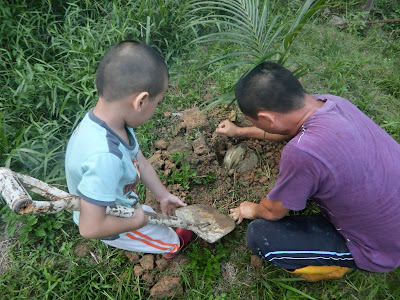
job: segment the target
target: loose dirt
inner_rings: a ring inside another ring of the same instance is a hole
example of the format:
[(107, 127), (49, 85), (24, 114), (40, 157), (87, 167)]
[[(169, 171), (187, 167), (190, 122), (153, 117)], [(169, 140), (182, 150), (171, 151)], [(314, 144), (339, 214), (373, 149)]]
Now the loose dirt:
[[(157, 171), (169, 191), (183, 200), (188, 204), (201, 204), (210, 205), (216, 208), (225, 215), (229, 215), (229, 208), (236, 207), (244, 200), (257, 202), (266, 195), (273, 185), (276, 179), (281, 152), (285, 144), (253, 139), (239, 139), (229, 138), (215, 133), (215, 129), (219, 122), (225, 119), (233, 120), (237, 126), (250, 126), (243, 116), (234, 109), (226, 107), (218, 107), (206, 112), (194, 108), (172, 113), (165, 112), (166, 124), (164, 128), (160, 128), (160, 132), (165, 133), (164, 137), (154, 143), (151, 149), (152, 155), (148, 160)], [(152, 297), (156, 299), (160, 298), (178, 296), (183, 293), (180, 275), (180, 270), (189, 262), (184, 248), (173, 260), (167, 260), (160, 255), (142, 254), (125, 251), (126, 258), (134, 265), (134, 273), (149, 290)], [(75, 246), (75, 255), (90, 257), (91, 248), (90, 243), (83, 241)], [(146, 192), (145, 204), (152, 206), (156, 212), (160, 212), (159, 203), (150, 192)], [(227, 262), (222, 265), (224, 276), (233, 280), (236, 271), (231, 263)], [(253, 257), (249, 263), (249, 267), (259, 267), (260, 262)], [(214, 246), (204, 241), (204, 246), (210, 248)], [(177, 151), (186, 155), (177, 155)], [(123, 278), (124, 274), (119, 275)]]
[[(284, 143), (280, 143), (251, 139), (241, 139), (229, 138), (215, 133), (215, 129), (219, 122), (227, 118), (234, 119), (237, 126), (250, 126), (243, 116), (232, 109), (219, 107), (207, 112), (201, 111), (197, 108), (189, 109), (179, 113), (165, 113), (167, 120), (168, 127), (175, 127), (173, 133), (174, 137), (170, 140), (166, 138), (155, 143), (153, 147), (154, 155), (149, 158), (150, 163), (165, 177), (171, 177), (179, 169), (171, 155), (178, 151), (187, 153), (183, 160), (189, 163), (191, 169), (196, 170), (197, 176), (215, 175), (215, 180), (211, 180), (205, 184), (198, 184), (191, 182), (190, 187), (186, 188), (180, 184), (172, 184), (167, 187), (169, 191), (178, 196), (189, 204), (202, 204), (211, 205), (223, 212), (227, 213), (229, 208), (237, 206), (244, 199), (257, 202), (271, 189), (278, 173), (278, 165)], [(240, 147), (245, 153), (241, 159), (246, 163), (240, 164), (236, 168), (226, 169), (224, 165), (224, 157), (232, 147)], [(146, 204), (150, 205), (159, 212), (158, 203), (150, 193), (146, 193)], [(166, 127), (160, 131), (166, 131)]]

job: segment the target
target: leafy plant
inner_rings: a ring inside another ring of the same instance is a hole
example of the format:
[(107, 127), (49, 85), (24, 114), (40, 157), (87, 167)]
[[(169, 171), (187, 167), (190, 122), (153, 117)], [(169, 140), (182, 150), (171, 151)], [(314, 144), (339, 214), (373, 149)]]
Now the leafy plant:
[(347, 17), (347, 25), (348, 31), (352, 34), (358, 34), (364, 30), (367, 26), (366, 21), (367, 15), (368, 17), (369, 12), (361, 11), (359, 12), (349, 13)]
[[(229, 48), (234, 50), (211, 60), (203, 65), (207, 66), (222, 61), (229, 61), (210, 73), (209, 76), (234, 67), (244, 67), (248, 71), (267, 59), (273, 59), (282, 64), (286, 62), (291, 45), (302, 28), (313, 15), (324, 6), (327, 0), (306, 0), (299, 10), (290, 27), (286, 25), (287, 20), (283, 21), (281, 14), (275, 13), (278, 1), (266, 1), (261, 3), (257, 0), (222, 0), (220, 1), (192, 1), (191, 6), (192, 13), (202, 13), (207, 15), (193, 19), (189, 26), (194, 27), (207, 25), (215, 23), (218, 31), (201, 36), (193, 40), (192, 43), (207, 43), (224, 42), (230, 44)], [(232, 88), (229, 92), (219, 97), (217, 101), (211, 99), (210, 107), (223, 103), (231, 102), (233, 98)], [(304, 66), (293, 72), (298, 77), (308, 72)]]
[(174, 161), (175, 165), (170, 176), (164, 176), (168, 184), (179, 184), (185, 188), (185, 189), (189, 189), (190, 184), (194, 183), (199, 184), (206, 184), (215, 181), (216, 177), (215, 173), (209, 173), (202, 175), (198, 175), (196, 170), (191, 168), (190, 163), (186, 161), (183, 161), (184, 157), (189, 153), (187, 152), (180, 153), (182, 152), (178, 151), (169, 155)]
[(190, 252), (188, 252), (188, 256), (190, 257), (190, 261), (188, 265), (185, 266), (185, 270), (190, 270), (198, 275), (203, 276), (207, 283), (208, 283), (219, 278), (221, 274), (220, 263), (227, 261), (232, 251), (231, 249), (225, 248), (223, 244), (218, 243), (215, 248), (214, 253), (210, 250), (206, 248), (199, 249), (196, 245), (193, 245)]
[(6, 223), (6, 231), (9, 236), (14, 236), (16, 232), (21, 243), (38, 242), (44, 247), (53, 246), (56, 244), (57, 231), (63, 227), (68, 222), (65, 217), (65, 213), (60, 213), (53, 215), (17, 215), (8, 208), (8, 206), (4, 206), (2, 209), (1, 220)]

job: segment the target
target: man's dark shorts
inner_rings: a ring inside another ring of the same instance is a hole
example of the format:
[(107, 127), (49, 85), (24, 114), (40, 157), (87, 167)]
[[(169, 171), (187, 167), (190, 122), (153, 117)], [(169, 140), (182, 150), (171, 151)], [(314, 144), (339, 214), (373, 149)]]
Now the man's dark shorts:
[(334, 265), (352, 268), (357, 268), (353, 258), (345, 243), (344, 239), (330, 222), (320, 214), (304, 216), (288, 216), (276, 221), (270, 221), (263, 219), (258, 219), (251, 222), (248, 227), (246, 239), (249, 247), (255, 254), (283, 269), (292, 270), (302, 268), (308, 266), (327, 266)]

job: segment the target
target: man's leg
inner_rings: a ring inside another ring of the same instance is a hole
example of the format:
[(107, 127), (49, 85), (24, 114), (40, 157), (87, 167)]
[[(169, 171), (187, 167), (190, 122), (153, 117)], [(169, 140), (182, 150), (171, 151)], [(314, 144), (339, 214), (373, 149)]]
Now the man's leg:
[[(250, 249), (257, 255), (279, 267), (296, 273), (305, 272), (320, 272), (325, 273), (336, 269), (344, 272), (349, 270), (345, 268), (357, 268), (353, 258), (345, 243), (344, 239), (336, 230), (333, 225), (320, 214), (305, 216), (291, 216), (283, 218), (277, 221), (270, 221), (262, 219), (258, 219), (250, 223), (247, 232), (247, 243)], [(330, 268), (325, 266), (336, 266)], [(312, 268), (308, 266), (317, 266)]]

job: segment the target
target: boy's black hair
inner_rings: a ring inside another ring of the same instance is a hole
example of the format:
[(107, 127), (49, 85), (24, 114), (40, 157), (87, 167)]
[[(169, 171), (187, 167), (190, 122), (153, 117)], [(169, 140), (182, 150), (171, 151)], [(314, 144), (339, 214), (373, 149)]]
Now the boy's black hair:
[(293, 75), (290, 71), (279, 64), (271, 61), (264, 61), (253, 69), (248, 73), (240, 78), (236, 85), (235, 94), (240, 110), (246, 115), (256, 120), (258, 119), (257, 113), (261, 110), (274, 111), (272, 112), (286, 113), (301, 108), (304, 104), (304, 100), (305, 92), (299, 81)]
[(155, 97), (164, 89), (166, 79), (168, 81), (168, 70), (165, 61), (156, 51), (146, 44), (139, 41), (127, 40), (119, 43), (109, 49), (102, 59), (97, 70), (96, 80), (96, 84), (99, 95), (107, 101), (119, 100), (120, 99), (138, 92), (148, 92), (151, 99)]

